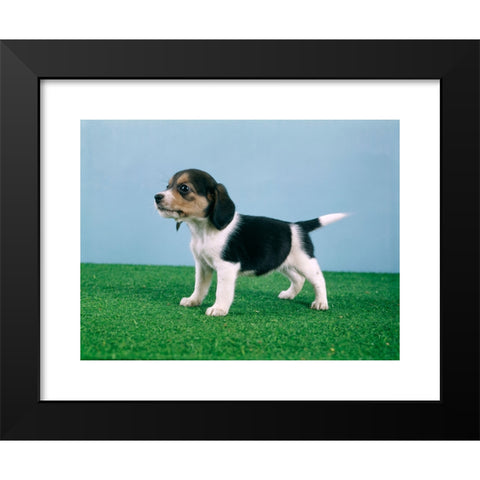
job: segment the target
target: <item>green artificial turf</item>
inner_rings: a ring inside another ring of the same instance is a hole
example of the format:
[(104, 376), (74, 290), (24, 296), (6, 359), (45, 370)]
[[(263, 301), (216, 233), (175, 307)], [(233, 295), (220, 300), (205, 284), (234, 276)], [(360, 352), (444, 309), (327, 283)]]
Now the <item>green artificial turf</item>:
[(349, 273), (325, 273), (330, 309), (326, 311), (311, 310), (309, 306), (314, 297), (313, 288), (306, 282), (304, 288), (294, 300), (277, 299), (278, 292), (289, 287), (289, 281), (278, 273), (260, 277), (239, 277), (234, 302), (227, 317), (210, 317), (205, 315), (206, 308), (214, 303), (215, 279), (203, 306), (188, 308), (179, 305), (180, 298), (192, 294), (194, 283), (194, 267), (120, 265), (112, 264), (81, 264), (81, 358), (85, 360), (155, 359), (162, 360), (342, 360), (399, 360), (399, 274)]

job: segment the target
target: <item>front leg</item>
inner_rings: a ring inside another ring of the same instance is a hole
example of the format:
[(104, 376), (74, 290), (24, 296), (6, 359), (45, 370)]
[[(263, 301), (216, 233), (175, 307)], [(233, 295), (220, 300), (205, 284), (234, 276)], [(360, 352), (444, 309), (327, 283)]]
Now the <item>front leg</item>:
[(180, 305), (188, 307), (197, 306), (201, 304), (208, 293), (211, 284), (213, 271), (210, 267), (198, 260), (195, 260), (195, 284), (194, 291), (190, 297), (185, 297), (180, 300)]
[(234, 298), (235, 284), (240, 265), (227, 262), (222, 262), (217, 269), (217, 280), (216, 299), (214, 305), (206, 310), (206, 315), (213, 316), (223, 316), (227, 315)]

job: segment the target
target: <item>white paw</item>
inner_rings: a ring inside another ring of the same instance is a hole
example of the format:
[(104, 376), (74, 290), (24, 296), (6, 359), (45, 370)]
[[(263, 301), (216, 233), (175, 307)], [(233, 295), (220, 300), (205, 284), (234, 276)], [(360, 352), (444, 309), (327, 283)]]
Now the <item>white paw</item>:
[(315, 300), (311, 305), (311, 309), (320, 310), (328, 310), (328, 303), (325, 299), (325, 301), (321, 301)]
[(191, 297), (185, 297), (181, 299), (180, 304), (181, 306), (190, 307), (197, 306), (201, 304), (202, 302), (199, 300), (195, 298)]
[(288, 299), (290, 300), (294, 298), (296, 296), (287, 290), (286, 290), (279, 293), (278, 298), (283, 299)]
[(209, 307), (206, 311), (206, 315), (213, 316), (225, 316), (228, 314), (228, 310), (222, 309), (224, 308), (215, 307), (215, 305), (211, 307)]

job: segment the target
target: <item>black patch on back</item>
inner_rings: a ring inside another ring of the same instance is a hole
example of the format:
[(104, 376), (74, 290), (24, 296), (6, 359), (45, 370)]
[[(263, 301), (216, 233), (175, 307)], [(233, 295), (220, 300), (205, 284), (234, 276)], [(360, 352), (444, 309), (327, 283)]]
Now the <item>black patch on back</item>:
[(291, 248), (291, 229), (290, 224), (286, 222), (265, 217), (239, 215), (239, 223), (235, 231), (228, 240), (222, 253), (222, 259), (231, 262), (236, 263), (240, 262), (241, 267), (240, 271), (254, 271), (257, 276), (267, 273), (279, 267), (284, 261), (290, 252)]

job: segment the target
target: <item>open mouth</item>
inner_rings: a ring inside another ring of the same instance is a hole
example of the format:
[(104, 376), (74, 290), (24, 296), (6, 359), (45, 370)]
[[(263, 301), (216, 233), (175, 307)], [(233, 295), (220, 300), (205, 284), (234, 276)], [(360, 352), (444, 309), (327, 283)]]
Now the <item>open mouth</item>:
[(160, 212), (171, 215), (175, 215), (175, 214), (180, 216), (183, 215), (183, 211), (179, 210), (173, 210), (162, 207), (157, 205), (157, 208)]

